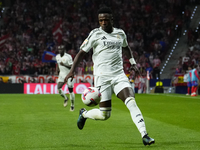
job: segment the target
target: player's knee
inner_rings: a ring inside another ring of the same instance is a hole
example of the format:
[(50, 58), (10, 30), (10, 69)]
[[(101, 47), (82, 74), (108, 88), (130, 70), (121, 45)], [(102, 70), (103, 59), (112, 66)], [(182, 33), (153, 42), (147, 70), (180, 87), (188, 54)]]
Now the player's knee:
[(111, 114), (111, 108), (100, 108), (102, 119), (102, 120), (106, 120), (110, 118)]
[(102, 111), (101, 113), (102, 119), (100, 120), (106, 120), (110, 118), (111, 114), (111, 112), (109, 111)]

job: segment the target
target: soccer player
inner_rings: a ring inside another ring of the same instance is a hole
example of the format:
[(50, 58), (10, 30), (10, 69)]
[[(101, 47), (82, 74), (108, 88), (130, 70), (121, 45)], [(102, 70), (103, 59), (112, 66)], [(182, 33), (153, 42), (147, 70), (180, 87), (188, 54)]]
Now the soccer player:
[[(59, 52), (60, 53), (56, 55), (56, 59), (57, 63), (56, 68), (56, 72), (59, 72), (59, 75), (57, 83), (57, 88), (59, 92), (59, 93), (63, 98), (64, 96), (64, 107), (66, 107), (68, 103), (68, 98), (63, 91), (62, 88), (65, 83), (64, 79), (65, 81), (66, 74), (68, 74), (71, 67), (73, 63), (73, 61), (71, 55), (67, 54), (65, 51), (64, 45), (61, 45), (57, 47)], [(73, 81), (69, 79), (69, 80), (66, 81), (68, 87), (71, 103), (70, 111), (74, 111), (74, 107), (75, 97), (73, 90)]]
[(194, 67), (191, 71), (190, 76), (192, 84), (191, 95), (192, 96), (197, 96), (196, 92), (198, 88), (198, 80), (200, 80), (200, 77), (199, 76), (196, 67), (197, 69), (197, 65), (194, 65)]
[(122, 50), (125, 52), (133, 68), (138, 71), (138, 68), (136, 67), (136, 63), (133, 57), (127, 41), (126, 35), (122, 29), (114, 28), (113, 25), (113, 17), (111, 9), (107, 7), (101, 7), (98, 12), (98, 19), (100, 27), (95, 29), (91, 31), (89, 35), (85, 40), (80, 47), (80, 51), (76, 56), (73, 64), (68, 75), (66, 76), (65, 80), (67, 80), (74, 77), (74, 71), (85, 54), (89, 52), (92, 47), (93, 49), (93, 54), (92, 58), (94, 65), (93, 76), (94, 74), (94, 86), (99, 88), (102, 95), (101, 100), (99, 104), (99, 109), (94, 108), (94, 109), (88, 111), (84, 108), (80, 109), (79, 119), (78, 117), (77, 125), (80, 130), (84, 128), (85, 122), (88, 118), (96, 120), (107, 120), (111, 115), (111, 99), (113, 91), (117, 97), (121, 99), (129, 110), (133, 121), (141, 134), (144, 145), (150, 145), (156, 141), (148, 136), (145, 124), (144, 119), (141, 112), (136, 103), (134, 93), (131, 86), (127, 76), (125, 74), (123, 69)]
[(191, 81), (191, 77), (190, 79), (192, 69), (190, 65), (188, 68), (188, 72), (183, 76), (186, 78), (187, 86), (187, 94), (185, 95), (190, 95), (191, 91), (192, 84)]

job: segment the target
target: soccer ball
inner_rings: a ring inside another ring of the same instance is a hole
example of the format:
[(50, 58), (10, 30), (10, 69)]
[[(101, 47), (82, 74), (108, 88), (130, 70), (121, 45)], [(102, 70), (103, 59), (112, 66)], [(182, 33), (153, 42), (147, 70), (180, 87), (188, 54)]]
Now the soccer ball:
[(82, 94), (82, 95), (81, 97), (84, 104), (91, 107), (95, 106), (99, 104), (101, 98), (101, 94), (99, 89), (95, 87), (89, 87), (87, 88), (86, 88)]

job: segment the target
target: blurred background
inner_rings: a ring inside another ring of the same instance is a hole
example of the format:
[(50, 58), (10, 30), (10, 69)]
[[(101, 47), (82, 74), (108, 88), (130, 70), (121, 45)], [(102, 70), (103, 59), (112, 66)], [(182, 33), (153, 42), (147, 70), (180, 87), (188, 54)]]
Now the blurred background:
[[(198, 16), (200, 16), (200, 4), (199, 0), (119, 0), (59, 0), (0, 0), (0, 75), (3, 83), (21, 83), (28, 82), (39, 83), (38, 76), (45, 76), (45, 83), (55, 83), (57, 79), (55, 73), (56, 63), (52, 60), (46, 62), (43, 58), (44, 52), (49, 52), (53, 54), (58, 54), (57, 45), (64, 44), (67, 52), (74, 58), (78, 52), (80, 46), (91, 30), (99, 27), (98, 23), (97, 10), (104, 5), (111, 7), (114, 15), (114, 27), (123, 29), (127, 35), (128, 42), (132, 50), (133, 55), (143, 76), (136, 76), (134, 72), (129, 72), (130, 64), (127, 58), (123, 55), (124, 65), (124, 70), (128, 77), (137, 85), (147, 79), (147, 73), (154, 87), (156, 82), (161, 80), (165, 85), (165, 78), (167, 86), (178, 84), (182, 86), (186, 86), (183, 80), (183, 76), (187, 71), (187, 66), (199, 65), (200, 61), (200, 20)], [(76, 69), (76, 76), (92, 75), (93, 71), (91, 55), (93, 54), (91, 50)], [(79, 82), (88, 82), (83, 77)], [(199, 66), (198, 71), (200, 72)]]

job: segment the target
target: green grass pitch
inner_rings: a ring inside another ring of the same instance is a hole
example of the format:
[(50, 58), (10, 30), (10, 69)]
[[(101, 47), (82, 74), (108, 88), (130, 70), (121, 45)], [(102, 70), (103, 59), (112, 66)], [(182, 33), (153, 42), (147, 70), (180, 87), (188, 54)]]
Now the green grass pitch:
[(87, 120), (83, 130), (79, 130), (76, 124), (80, 108), (93, 109), (84, 105), (81, 100), (80, 95), (76, 95), (75, 112), (70, 112), (69, 104), (65, 109), (63, 106), (63, 98), (57, 94), (55, 95), (34, 95), (12, 94), (0, 94), (0, 150), (141, 150), (145, 149), (158, 150), (200, 150), (200, 96), (194, 97), (177, 94), (136, 94), (136, 101), (143, 114), (146, 124), (147, 130), (150, 136), (154, 138), (156, 142), (150, 146), (144, 146), (141, 139), (140, 134), (132, 121), (128, 110), (119, 99), (113, 95), (112, 104), (112, 111), (111, 118), (106, 121)]

